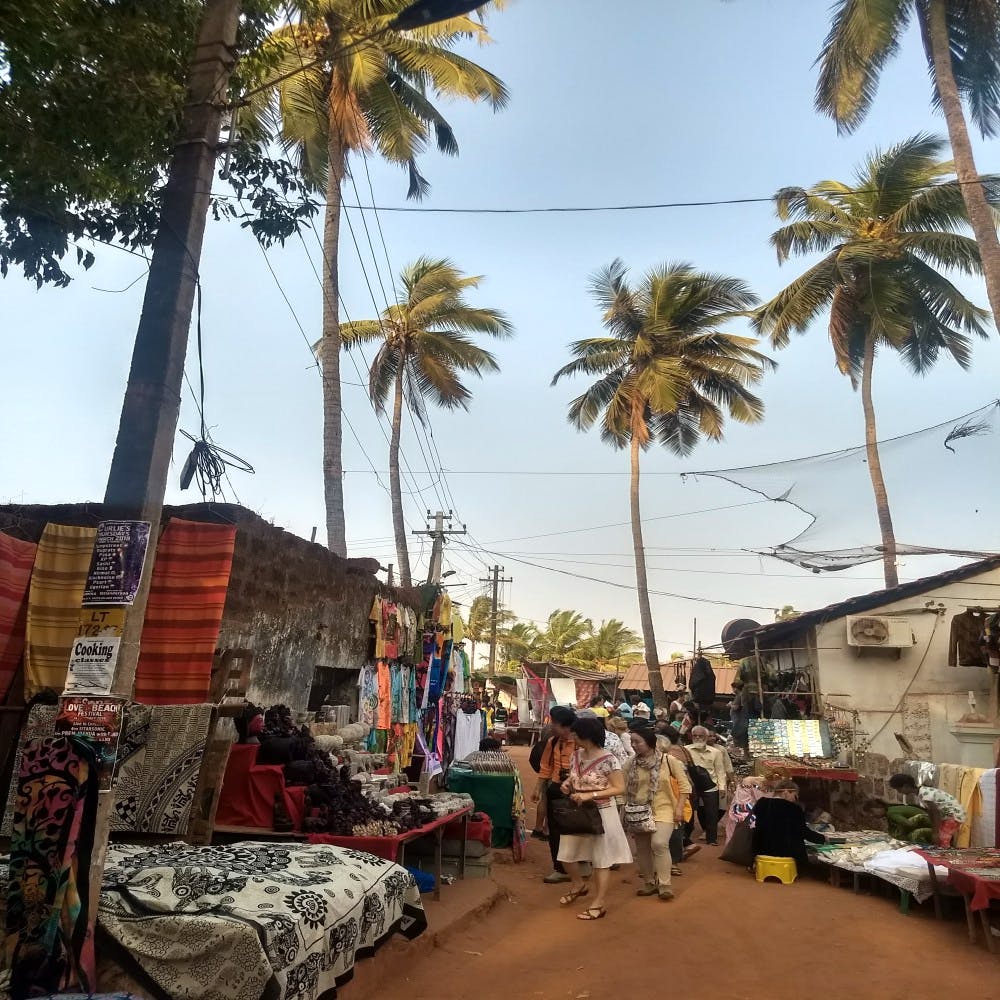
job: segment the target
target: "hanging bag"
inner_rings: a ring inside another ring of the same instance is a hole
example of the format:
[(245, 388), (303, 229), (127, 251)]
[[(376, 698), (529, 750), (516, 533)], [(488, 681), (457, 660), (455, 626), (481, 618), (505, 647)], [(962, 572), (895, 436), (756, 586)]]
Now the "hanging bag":
[[(552, 824), (559, 835), (600, 835), (604, 833), (604, 826), (599, 807), (595, 801), (589, 800), (579, 804), (573, 802), (569, 797), (554, 799), (551, 804), (552, 812)], [(579, 751), (574, 754), (569, 778), (575, 775), (582, 777), (604, 760), (612, 756), (606, 753), (581, 769)]]

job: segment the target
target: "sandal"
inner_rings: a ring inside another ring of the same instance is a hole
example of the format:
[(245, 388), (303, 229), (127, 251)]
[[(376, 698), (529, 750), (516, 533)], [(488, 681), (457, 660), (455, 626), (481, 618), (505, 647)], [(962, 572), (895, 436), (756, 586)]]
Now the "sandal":
[(677, 877), (675, 876), (680, 876), (684, 874), (682, 869), (678, 866), (673, 866), (671, 869), (671, 875)]
[(579, 898), (586, 896), (589, 892), (589, 886), (585, 884), (583, 886), (565, 895), (560, 898), (560, 905), (566, 906), (570, 905)]
[(591, 907), (577, 915), (577, 919), (588, 921), (597, 920), (606, 916), (606, 909), (603, 907)]

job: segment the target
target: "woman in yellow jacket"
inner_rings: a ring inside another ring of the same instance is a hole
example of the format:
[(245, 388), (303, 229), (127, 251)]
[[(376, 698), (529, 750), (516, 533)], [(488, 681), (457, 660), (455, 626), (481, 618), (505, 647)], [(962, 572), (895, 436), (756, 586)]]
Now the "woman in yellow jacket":
[(670, 839), (675, 827), (683, 822), (685, 803), (691, 792), (691, 786), (684, 766), (673, 757), (660, 752), (657, 747), (657, 735), (654, 730), (644, 728), (631, 732), (631, 740), (635, 755), (627, 764), (625, 770), (626, 789), (624, 815), (626, 829), (634, 838), (639, 869), (647, 881), (636, 893), (640, 896), (657, 896), (664, 901), (672, 901)]

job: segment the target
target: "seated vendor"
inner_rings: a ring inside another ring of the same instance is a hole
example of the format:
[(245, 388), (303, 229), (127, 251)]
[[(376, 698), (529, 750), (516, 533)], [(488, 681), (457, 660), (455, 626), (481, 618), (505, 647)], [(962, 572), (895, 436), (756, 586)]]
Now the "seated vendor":
[(792, 857), (800, 868), (804, 868), (808, 863), (805, 841), (820, 844), (826, 842), (826, 837), (807, 827), (804, 810), (798, 803), (799, 789), (795, 782), (790, 780), (782, 780), (775, 785), (771, 797), (761, 799), (752, 807), (753, 833), (752, 848), (754, 856)]
[(906, 798), (917, 798), (920, 807), (913, 805), (893, 805), (888, 807), (887, 813), (891, 833), (899, 839), (905, 839), (915, 843), (932, 843), (940, 847), (950, 847), (955, 834), (967, 818), (966, 811), (955, 797), (941, 789), (917, 785), (916, 781), (909, 775), (901, 773), (892, 776), (889, 780), (889, 786)]

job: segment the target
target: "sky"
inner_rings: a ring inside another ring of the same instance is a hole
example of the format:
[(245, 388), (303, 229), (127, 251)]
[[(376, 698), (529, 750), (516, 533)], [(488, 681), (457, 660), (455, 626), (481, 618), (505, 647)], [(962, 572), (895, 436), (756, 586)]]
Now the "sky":
[[(469, 53), (505, 80), (513, 96), (505, 112), (456, 103), (443, 106), (462, 147), (458, 159), (428, 153), (421, 166), (433, 189), (421, 208), (532, 208), (613, 206), (768, 197), (782, 186), (848, 178), (867, 152), (924, 130), (944, 135), (944, 121), (930, 108), (930, 89), (918, 39), (912, 34), (886, 72), (874, 109), (863, 127), (847, 138), (813, 110), (814, 60), (827, 30), (826, 0), (627, 0), (516, 0), (489, 21), (495, 44)], [(450, 257), (464, 271), (485, 276), (473, 301), (505, 310), (516, 327), (514, 339), (491, 345), (503, 371), (476, 384), (469, 412), (431, 412), (434, 454), (427, 459), (411, 426), (404, 436), (406, 517), (411, 530), (424, 529), (426, 510), (452, 509), (469, 534), (451, 538), (445, 561), (453, 597), (467, 606), (493, 563), (505, 567), (504, 603), (523, 620), (542, 622), (555, 608), (574, 608), (598, 622), (615, 617), (639, 631), (628, 519), (628, 457), (566, 423), (566, 410), (583, 381), (550, 382), (573, 339), (601, 334), (600, 316), (587, 291), (588, 276), (618, 256), (638, 275), (655, 264), (680, 260), (742, 278), (767, 299), (807, 266), (802, 260), (779, 267), (767, 241), (776, 224), (770, 203), (530, 215), (379, 211), (385, 248), (369, 211), (374, 261), (360, 212), (349, 208), (341, 240), (341, 288), (350, 317), (369, 318), (386, 303), (377, 275), (392, 298), (390, 275), (421, 254)], [(835, 371), (823, 322), (778, 355), (779, 367), (761, 386), (767, 419), (755, 427), (730, 426), (723, 444), (702, 444), (688, 460), (653, 450), (644, 459), (642, 501), (657, 640), (662, 655), (718, 642), (722, 625), (735, 617), (767, 621), (786, 603), (805, 610), (882, 586), (878, 563), (829, 576), (812, 574), (745, 550), (781, 544), (803, 528), (803, 515), (717, 480), (679, 474), (771, 462), (857, 445), (864, 441), (860, 399)], [(211, 222), (201, 264), (207, 421), (218, 444), (250, 461), (256, 474), (233, 473), (227, 495), (298, 535), (324, 537), (320, 380), (308, 345), (320, 335), (321, 291), (313, 269), (321, 258), (314, 232), (265, 253), (233, 222)], [(0, 405), (0, 502), (99, 501), (109, 468), (144, 285), (145, 263), (123, 252), (98, 246), (98, 263), (66, 289), (36, 288), (14, 274), (0, 284), (6, 378)], [(365, 361), (344, 358), (346, 508), (350, 554), (395, 562), (387, 490), (387, 421), (372, 410), (363, 390)], [(977, 343), (971, 372), (944, 361), (927, 377), (916, 381), (891, 357), (879, 358), (874, 382), (881, 437), (902, 434), (968, 412), (995, 398), (1000, 339)], [(406, 206), (403, 172), (373, 160), (353, 165), (360, 200), (383, 207)], [(944, 557), (909, 557), (900, 563), (904, 580), (953, 566)], [(179, 437), (166, 502), (196, 502), (177, 482), (189, 445)], [(848, 535), (878, 541), (874, 513), (860, 502)], [(919, 503), (922, 476), (916, 468), (888, 486)], [(197, 412), (186, 390), (179, 427), (196, 431)], [(980, 171), (996, 168), (994, 144), (977, 142)], [(414, 535), (412, 557), (425, 570), (427, 542)], [(968, 280), (962, 287), (985, 307), (982, 283)], [(985, 478), (969, 489), (996, 492)], [(999, 548), (985, 530), (980, 548)], [(192, 338), (187, 371), (196, 376)]]

